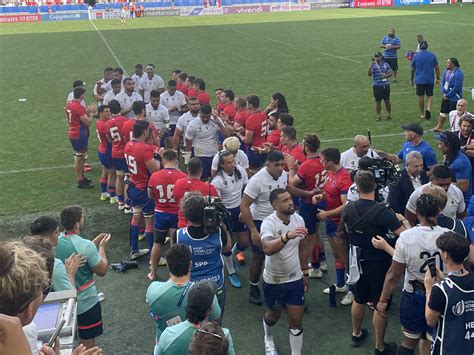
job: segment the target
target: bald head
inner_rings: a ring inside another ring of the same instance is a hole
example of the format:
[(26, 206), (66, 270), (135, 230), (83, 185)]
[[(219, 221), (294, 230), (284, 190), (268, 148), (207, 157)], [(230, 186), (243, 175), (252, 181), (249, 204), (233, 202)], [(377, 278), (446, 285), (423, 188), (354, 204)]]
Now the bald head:
[(361, 157), (366, 155), (369, 149), (370, 144), (368, 139), (366, 136), (362, 135), (356, 135), (354, 138), (354, 149), (357, 155), (357, 156)]
[(456, 108), (458, 115), (462, 115), (465, 111), (466, 112), (468, 104), (468, 101), (464, 99), (460, 99), (457, 101)]

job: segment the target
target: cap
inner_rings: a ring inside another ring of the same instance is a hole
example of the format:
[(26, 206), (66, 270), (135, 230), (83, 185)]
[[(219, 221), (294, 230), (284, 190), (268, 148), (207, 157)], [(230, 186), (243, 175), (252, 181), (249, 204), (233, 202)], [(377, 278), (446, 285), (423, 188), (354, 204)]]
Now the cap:
[(215, 295), (217, 291), (217, 286), (215, 282), (211, 281), (204, 282), (199, 282), (192, 285), (189, 291), (188, 296), (188, 306), (195, 308), (196, 307), (203, 308), (207, 309), (211, 307)]
[(383, 54), (380, 52), (376, 52), (374, 55), (374, 57), (382, 57), (383, 59)]
[(423, 128), (417, 123), (410, 123), (410, 124), (402, 126), (401, 128), (407, 131), (412, 131), (420, 136), (422, 136), (424, 132)]
[(424, 50), (428, 48), (428, 43), (425, 41), (421, 41), (419, 45), (420, 49), (423, 49)]

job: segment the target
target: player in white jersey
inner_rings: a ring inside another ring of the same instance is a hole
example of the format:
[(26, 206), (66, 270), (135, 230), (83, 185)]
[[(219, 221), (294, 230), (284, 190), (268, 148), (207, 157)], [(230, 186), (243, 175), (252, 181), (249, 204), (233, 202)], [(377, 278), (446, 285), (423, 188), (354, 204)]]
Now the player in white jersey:
[[(122, 91), (124, 88), (124, 73), (122, 68), (118, 67), (114, 69), (113, 70), (112, 79), (118, 79), (121, 81), (122, 85)], [(111, 84), (111, 80), (107, 82), (101, 88), (106, 92), (108, 92), (113, 89), (112, 88)]]
[(414, 354), (414, 350), (417, 346), (420, 339), (422, 339), (421, 345), (424, 355), (429, 353), (429, 344), (424, 336), (430, 336), (432, 329), (428, 327), (425, 317), (425, 308), (426, 298), (424, 284), (425, 273), (430, 272), (429, 263), (436, 263), (437, 267), (442, 269), (440, 262), (438, 249), (435, 243), (438, 237), (449, 230), (436, 225), (437, 216), (441, 212), (435, 197), (427, 194), (422, 194), (416, 202), (416, 209), (419, 225), (401, 233), (396, 243), (395, 250), (390, 247), (385, 251), (393, 253), (392, 265), (387, 273), (381, 297), (377, 305), (377, 311), (384, 313), (388, 307), (392, 295), (399, 283), (400, 278), (404, 275), (403, 293), (400, 311), (400, 320), (404, 337), (398, 354)]
[(134, 82), (131, 78), (127, 78), (123, 80), (124, 90), (119, 93), (115, 98), (120, 104), (121, 110), (121, 114), (130, 118), (134, 118), (134, 114), (132, 108), (133, 103), (136, 101), (143, 101), (140, 95), (134, 91)]
[[(73, 82), (73, 90), (77, 87), (80, 87), (85, 88), (85, 84), (87, 84), (81, 80), (77, 80)], [(68, 95), (66, 103), (67, 103), (73, 100), (74, 98), (74, 90), (68, 94)], [(86, 108), (86, 105), (84, 100), (82, 100), (80, 104)]]
[(113, 69), (112, 67), (108, 67), (104, 69), (103, 76), (100, 80), (95, 83), (93, 90), (93, 95), (98, 105), (101, 105), (104, 97), (107, 92), (104, 88), (104, 87), (107, 83), (113, 79)]
[(248, 233), (246, 225), (239, 220), (240, 214), (240, 204), (243, 190), (248, 181), (247, 173), (243, 168), (236, 164), (235, 159), (233, 154), (227, 151), (223, 151), (219, 153), (217, 174), (213, 179), (211, 183), (216, 189), (223, 204), (229, 212), (232, 220), (232, 235), (237, 241), (231, 251), (224, 253), (224, 261), (228, 271), (230, 281), (233, 287), (241, 288), (241, 282), (235, 270), (233, 262), (233, 257), (240, 251), (245, 250), (248, 246)]
[(301, 355), (303, 340), (303, 334), (302, 319), (304, 311), (304, 293), (309, 287), (309, 269), (307, 265), (307, 252), (305, 246), (305, 238), (308, 232), (302, 217), (295, 213), (295, 208), (291, 195), (283, 188), (272, 190), (269, 199), (275, 211), (263, 220), (260, 234), (262, 249), (265, 254), (265, 265), (263, 273), (263, 287), (265, 298), (266, 311), (263, 319), (265, 354), (277, 354), (272, 332), (272, 328), (280, 318), (282, 306), (286, 308), (288, 320), (291, 355)]
[(103, 98), (103, 104), (106, 105), (112, 100), (120, 93), (122, 88), (122, 84), (120, 80), (118, 79), (112, 79), (111, 83), (112, 89), (112, 90), (105, 94), (105, 95)]
[(223, 150), (214, 156), (211, 167), (211, 177), (213, 178), (216, 174), (218, 169), (219, 163), (219, 154), (225, 151), (232, 153), (235, 159), (235, 164), (245, 169), (248, 174), (249, 165), (249, 161), (247, 156), (244, 151), (239, 149), (240, 145), (240, 142), (238, 138), (234, 136), (226, 138), (223, 142)]
[(168, 149), (172, 147), (172, 141), (178, 120), (183, 113), (187, 111), (187, 104), (185, 95), (181, 92), (177, 91), (176, 84), (177, 83), (173, 80), (168, 81), (167, 91), (163, 92), (160, 97), (161, 104), (167, 108), (169, 113), (169, 129), (165, 137), (165, 145)]
[(164, 137), (169, 127), (169, 115), (168, 110), (165, 106), (160, 103), (160, 92), (156, 90), (152, 90), (150, 94), (150, 102), (146, 106), (146, 120), (153, 124), (158, 131), (160, 138)]
[(142, 64), (136, 64), (134, 67), (134, 73), (131, 77), (134, 81), (135, 85), (134, 87), (134, 91), (137, 92), (139, 91), (139, 82), (142, 77), (143, 77), (144, 73), (144, 69)]
[(155, 67), (153, 64), (147, 64), (146, 69), (146, 74), (142, 76), (139, 82), (139, 92), (145, 102), (148, 103), (150, 102), (150, 94), (152, 90), (156, 90), (163, 94), (164, 90), (164, 81), (160, 76), (156, 75), (154, 71)]
[(367, 137), (363, 135), (356, 135), (354, 138), (354, 142), (353, 147), (341, 153), (341, 157), (340, 164), (345, 168), (350, 171), (354, 171), (358, 169), (358, 165), (359, 161), (362, 157), (366, 156), (370, 158), (378, 158), (379, 156), (376, 152), (370, 149), (370, 143)]
[(189, 111), (180, 116), (177, 122), (174, 134), (172, 140), (172, 147), (175, 151), (179, 149), (181, 137), (185, 137), (187, 127), (192, 120), (198, 117), (200, 105), (198, 100), (194, 97), (188, 99), (188, 105)]

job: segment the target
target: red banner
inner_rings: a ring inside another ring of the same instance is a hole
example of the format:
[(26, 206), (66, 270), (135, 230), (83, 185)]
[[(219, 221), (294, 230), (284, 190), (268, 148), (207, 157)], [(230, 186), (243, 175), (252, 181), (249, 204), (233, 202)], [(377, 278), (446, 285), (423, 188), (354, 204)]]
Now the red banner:
[(355, 0), (355, 7), (361, 8), (372, 7), (389, 7), (393, 6), (393, 0)]
[(27, 15), (14, 15), (0, 16), (0, 23), (9, 23), (28, 22), (40, 22), (41, 20), (41, 15), (37, 14), (31, 14)]

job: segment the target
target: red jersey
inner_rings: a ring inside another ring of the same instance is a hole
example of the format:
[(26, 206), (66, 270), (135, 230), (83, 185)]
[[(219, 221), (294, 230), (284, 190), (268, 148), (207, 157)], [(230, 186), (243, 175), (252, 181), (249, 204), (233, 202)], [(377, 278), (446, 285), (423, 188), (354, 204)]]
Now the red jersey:
[(108, 152), (110, 152), (111, 146), (107, 138), (108, 134), (107, 121), (102, 119), (98, 119), (96, 123), (96, 131), (99, 143), (98, 148), (98, 152), (105, 154)]
[[(204, 182), (198, 179), (190, 179), (189, 177), (185, 177), (176, 181), (173, 191), (174, 196), (177, 204), (179, 206), (183, 197), (185, 196), (186, 192), (190, 192), (195, 191), (200, 192), (204, 196), (208, 196), (209, 194), (214, 197), (218, 197), (218, 194), (214, 186), (209, 184), (208, 182)], [(187, 222), (181, 210), (182, 209), (178, 209), (178, 227), (182, 228), (187, 226)]]
[(122, 135), (122, 128), (125, 123), (130, 119), (126, 117), (120, 115), (118, 116), (114, 116), (107, 121), (108, 134), (111, 139), (112, 143), (112, 158), (124, 158), (124, 150), (126, 143), (125, 139)]
[(150, 173), (145, 163), (153, 159), (154, 159), (155, 146), (139, 141), (130, 141), (125, 145), (124, 155), (127, 162), (128, 167), (130, 174), (130, 181), (134, 184), (136, 188), (143, 190), (147, 187), (150, 176)]
[[(327, 173), (323, 165), (319, 156), (315, 157), (309, 158), (302, 163), (297, 172), (299, 179), (303, 181), (305, 190), (310, 191), (316, 188), (320, 189), (324, 189)], [(305, 198), (305, 203), (312, 204), (312, 197)]]
[(155, 201), (155, 211), (173, 214), (178, 214), (178, 205), (173, 193), (174, 186), (177, 180), (184, 178), (186, 178), (186, 174), (177, 169), (171, 168), (165, 168), (157, 172), (153, 173), (148, 183), (148, 187), (152, 189)]
[(89, 135), (89, 131), (87, 126), (81, 122), (80, 117), (87, 115), (86, 109), (82, 106), (80, 102), (76, 100), (72, 100), (67, 103), (66, 110), (67, 117), (69, 125), (68, 137), (71, 139), (86, 139)]
[(187, 96), (188, 92), (188, 90), (184, 84), (178, 84), (176, 87), (177, 90), (182, 92), (183, 94)]
[(251, 114), (247, 119), (245, 129), (253, 132), (253, 136), (251, 146), (256, 147), (262, 147), (266, 140), (267, 134), (267, 116), (265, 112), (259, 111)]
[(248, 118), (250, 115), (250, 111), (246, 110), (241, 110), (243, 111), (236, 111), (235, 118), (235, 122), (245, 128), (246, 126), (246, 122)]
[(198, 94), (196, 90), (197, 89), (192, 88), (188, 90), (187, 93), (188, 98), (194, 97), (196, 98)]
[(202, 105), (211, 103), (210, 102), (210, 96), (207, 92), (203, 91), (197, 94), (197, 98), (199, 102)]
[(278, 147), (280, 146), (281, 132), (280, 130), (276, 129), (270, 132), (266, 139), (266, 141), (272, 144), (273, 146)]
[[(129, 119), (128, 121), (123, 124), (122, 128), (121, 133), (126, 143), (127, 143), (132, 140), (133, 140), (133, 128), (135, 124), (138, 121), (135, 119)], [(156, 127), (152, 124), (150, 124), (148, 128), (152, 130), (152, 134), (149, 138), (145, 143), (153, 144), (153, 140), (158, 134)]]
[(306, 160), (306, 156), (304, 154), (302, 146), (298, 144), (295, 144), (291, 149), (286, 146), (287, 145), (282, 146), (281, 152), (284, 154), (292, 156), (298, 164), (300, 164)]
[[(326, 210), (328, 211), (333, 210), (337, 208), (342, 205), (341, 195), (347, 195), (349, 189), (352, 184), (350, 174), (345, 168), (341, 168), (338, 172), (334, 173), (330, 171), (328, 171), (324, 188), (326, 195)], [(334, 223), (338, 223), (340, 219), (340, 215), (335, 217), (329, 217), (328, 219)]]
[(228, 104), (224, 104), (222, 111), (228, 117), (230, 121), (234, 121), (236, 115), (236, 111), (235, 107), (233, 103), (226, 103)]
[(222, 112), (224, 109), (226, 104), (222, 103), (223, 102), (218, 102), (216, 105), (216, 109), (218, 113)]

